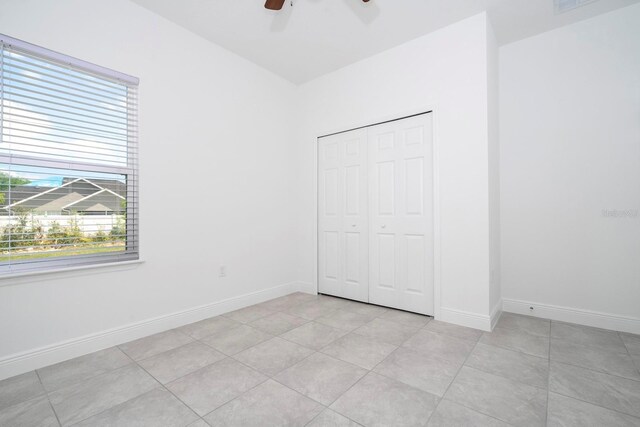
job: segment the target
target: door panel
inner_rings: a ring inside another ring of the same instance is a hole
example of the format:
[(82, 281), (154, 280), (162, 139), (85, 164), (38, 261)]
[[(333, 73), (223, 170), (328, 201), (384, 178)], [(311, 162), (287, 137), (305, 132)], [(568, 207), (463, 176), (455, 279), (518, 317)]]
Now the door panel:
[(405, 206), (407, 215), (423, 215), (424, 199), (424, 177), (423, 168), (424, 158), (415, 158), (413, 159), (405, 160), (406, 201)]
[(338, 212), (338, 169), (329, 169), (324, 171), (324, 201), (325, 199), (324, 208), (324, 215), (331, 216), (337, 216)]
[(433, 167), (431, 115), (427, 114), (374, 126), (368, 128), (369, 154), (370, 215), (369, 222), (370, 248), (370, 279), (369, 302), (424, 314), (433, 314)]
[(337, 232), (331, 232), (325, 231), (324, 235), (325, 239), (325, 246), (326, 250), (324, 274), (325, 279), (334, 280), (334, 281), (338, 279), (339, 263), (339, 237)]
[(434, 237), (433, 232), (433, 164), (432, 115), (423, 115), (319, 139), (318, 199), (319, 292), (425, 314), (433, 314)]
[(395, 206), (395, 176), (394, 169), (395, 165), (393, 161), (388, 161), (386, 162), (380, 162), (377, 164), (378, 178), (378, 184), (376, 188), (378, 204), (378, 215), (393, 215)]
[(345, 281), (352, 284), (357, 284), (361, 282), (361, 256), (360, 233), (354, 232), (347, 232), (345, 235)]
[(425, 261), (425, 240), (423, 236), (406, 235), (408, 236), (404, 236), (404, 244), (406, 257), (404, 261), (407, 272), (407, 282), (406, 287), (407, 291), (420, 294), (425, 292)]
[(367, 185), (367, 130), (357, 130), (319, 139), (319, 185), (318, 194), (320, 199), (318, 204), (319, 246), (319, 267), (318, 276), (320, 292), (341, 297), (368, 302), (368, 208)]
[(377, 273), (377, 286), (382, 288), (393, 289), (395, 288), (396, 274), (395, 270), (396, 264), (395, 236), (392, 234), (388, 234), (378, 233), (377, 238), (377, 248), (378, 258), (376, 259)]

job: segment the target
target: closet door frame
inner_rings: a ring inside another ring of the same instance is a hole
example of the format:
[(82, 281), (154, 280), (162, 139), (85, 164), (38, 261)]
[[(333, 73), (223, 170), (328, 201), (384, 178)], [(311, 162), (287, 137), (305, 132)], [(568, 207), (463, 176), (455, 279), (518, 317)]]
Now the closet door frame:
[(319, 277), (319, 267), (318, 263), (319, 257), (319, 229), (318, 225), (319, 215), (318, 195), (319, 153), (319, 139), (323, 137), (373, 126), (425, 114), (431, 114), (433, 126), (433, 234), (433, 261), (434, 267), (433, 276), (434, 298), (434, 316), (437, 320), (442, 318), (441, 297), (441, 260), (440, 193), (439, 152), (439, 139), (437, 106), (432, 104), (417, 110), (401, 111), (396, 114), (378, 117), (371, 120), (357, 122), (344, 126), (340, 129), (318, 129), (313, 133), (317, 136), (313, 139), (314, 149), (314, 175), (315, 215), (313, 227), (314, 245), (315, 250), (313, 267), (314, 265), (313, 283), (308, 286), (301, 284), (300, 289), (318, 293)]

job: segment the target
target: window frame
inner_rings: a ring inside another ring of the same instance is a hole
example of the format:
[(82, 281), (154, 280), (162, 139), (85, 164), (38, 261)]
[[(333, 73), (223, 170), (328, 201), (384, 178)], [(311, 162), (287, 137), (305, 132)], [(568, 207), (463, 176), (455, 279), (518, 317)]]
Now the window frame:
[[(139, 172), (137, 150), (138, 152), (138, 94), (139, 78), (129, 75), (23, 41), (0, 33), (0, 102), (0, 144), (3, 140), (4, 74), (4, 49), (15, 51), (68, 69), (104, 79), (127, 87), (126, 103), (126, 117), (127, 121), (126, 132), (126, 166), (120, 166), (78, 161), (64, 161), (64, 169), (94, 173), (112, 173), (126, 176), (126, 243), (123, 251), (99, 254), (60, 256), (45, 260), (37, 259), (16, 263), (0, 262), (0, 279), (16, 275), (37, 274), (104, 265), (139, 261)], [(0, 163), (13, 164), (28, 167), (61, 168), (61, 162), (41, 157), (33, 157), (21, 154), (17, 163), (10, 151), (8, 154), (0, 154)]]

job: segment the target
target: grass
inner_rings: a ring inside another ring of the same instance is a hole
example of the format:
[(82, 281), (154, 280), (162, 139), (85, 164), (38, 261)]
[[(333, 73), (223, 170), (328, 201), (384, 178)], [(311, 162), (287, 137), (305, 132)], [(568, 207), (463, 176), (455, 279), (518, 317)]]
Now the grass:
[(37, 259), (86, 255), (101, 253), (117, 252), (124, 251), (124, 243), (115, 245), (112, 244), (88, 247), (71, 248), (67, 248), (60, 250), (47, 250), (23, 251), (11, 254), (4, 252), (0, 254), (0, 262)]

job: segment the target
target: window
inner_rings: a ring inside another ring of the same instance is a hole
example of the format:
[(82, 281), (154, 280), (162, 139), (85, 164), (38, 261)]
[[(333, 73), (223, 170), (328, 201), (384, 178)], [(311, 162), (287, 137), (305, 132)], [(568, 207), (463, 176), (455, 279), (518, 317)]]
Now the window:
[(138, 259), (137, 91), (138, 79), (26, 43), (0, 34), (0, 276), (15, 273)]

